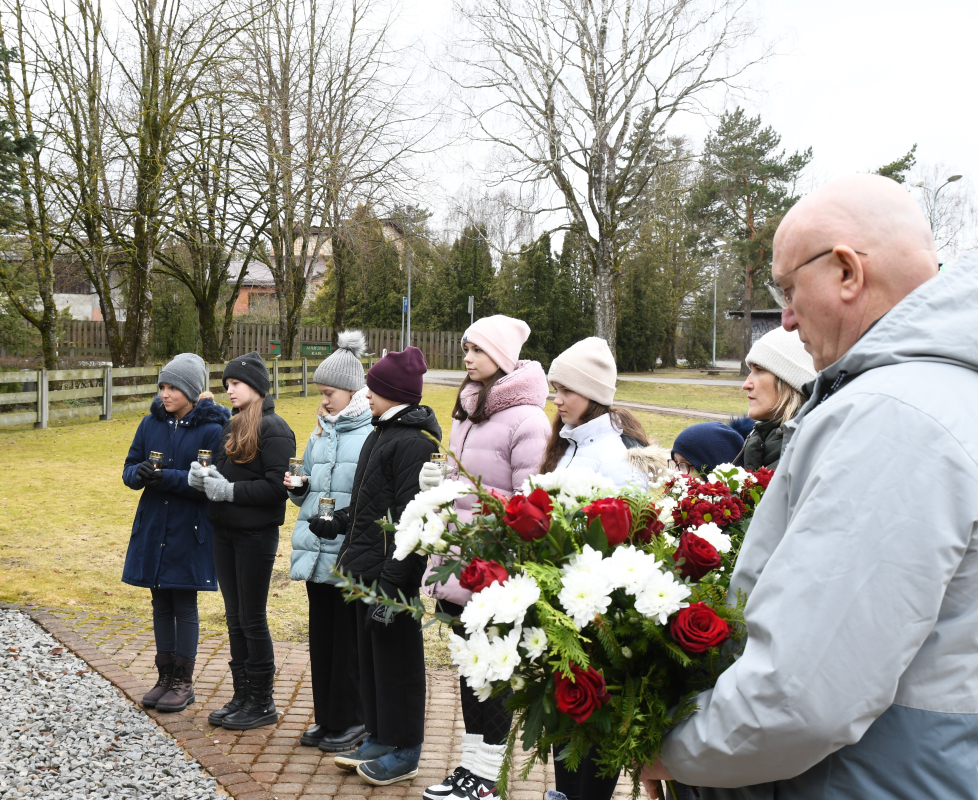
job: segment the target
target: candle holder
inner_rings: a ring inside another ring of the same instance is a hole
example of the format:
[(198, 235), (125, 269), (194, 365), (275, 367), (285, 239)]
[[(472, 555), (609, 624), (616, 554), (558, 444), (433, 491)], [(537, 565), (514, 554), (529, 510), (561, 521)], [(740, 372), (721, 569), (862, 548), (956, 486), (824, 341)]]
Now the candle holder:
[(162, 452), (155, 451), (151, 451), (149, 455), (149, 460), (153, 466), (154, 470), (161, 470), (163, 462), (164, 456)]
[(437, 465), (441, 473), (441, 481), (443, 482), (447, 476), (449, 471), (448, 459), (447, 454), (438, 452), (436, 453), (432, 453), (430, 457), (430, 462)]
[(319, 516), (325, 520), (332, 520), (333, 518), (335, 507), (335, 499), (331, 497), (320, 497), (319, 502)]
[(289, 485), (293, 488), (301, 488), (302, 484), (302, 476), (303, 458), (299, 457), (289, 458), (289, 468), (290, 476)]
[(202, 476), (209, 476), (209, 470), (213, 463), (212, 450), (200, 449), (198, 452), (197, 462), (202, 466)]

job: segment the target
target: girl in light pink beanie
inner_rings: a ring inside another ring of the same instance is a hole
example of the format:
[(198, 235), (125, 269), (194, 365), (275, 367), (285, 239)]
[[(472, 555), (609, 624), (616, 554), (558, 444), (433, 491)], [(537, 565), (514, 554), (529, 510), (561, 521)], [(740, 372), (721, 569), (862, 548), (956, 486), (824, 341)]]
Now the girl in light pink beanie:
[(494, 315), (476, 320), (463, 334), (462, 343), (470, 342), (484, 351), (503, 372), (508, 374), (514, 371), (518, 365), (520, 351), (530, 334), (530, 328), (524, 321), (502, 315)]

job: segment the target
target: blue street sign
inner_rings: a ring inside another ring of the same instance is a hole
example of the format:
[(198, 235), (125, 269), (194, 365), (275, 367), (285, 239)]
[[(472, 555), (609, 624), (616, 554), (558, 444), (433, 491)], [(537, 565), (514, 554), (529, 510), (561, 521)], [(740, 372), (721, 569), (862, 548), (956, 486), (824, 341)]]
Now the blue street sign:
[(405, 295), (405, 297), (402, 297), (402, 313), (407, 313), (408, 309), (408, 299)]

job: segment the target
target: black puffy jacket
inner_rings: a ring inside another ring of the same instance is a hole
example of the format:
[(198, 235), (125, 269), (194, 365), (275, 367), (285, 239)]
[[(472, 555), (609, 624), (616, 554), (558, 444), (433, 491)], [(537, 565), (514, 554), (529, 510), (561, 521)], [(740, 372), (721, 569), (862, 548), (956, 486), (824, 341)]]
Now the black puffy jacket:
[(380, 581), (389, 592), (391, 587), (411, 594), (420, 587), (427, 559), (419, 554), (412, 554), (402, 561), (393, 560), (393, 534), (384, 531), (376, 521), (389, 515), (396, 523), (407, 505), (419, 491), (419, 477), (422, 466), (439, 447), (425, 436), (425, 431), (440, 440), (442, 431), (431, 408), (412, 404), (387, 420), (374, 419), (374, 429), (363, 444), (354, 480), (354, 487), (349, 508), (336, 516), (347, 520), (346, 539), (337, 559), (337, 569), (362, 582), (369, 583)]
[(284, 473), (288, 470), (289, 459), (295, 456), (296, 446), (294, 433), (287, 423), (274, 412), (274, 400), (267, 396), (262, 402), (262, 417), (259, 435), (258, 453), (252, 461), (242, 464), (235, 463), (228, 458), (224, 450), (230, 431), (231, 421), (225, 424), (218, 450), (215, 454), (215, 466), (226, 479), (234, 484), (234, 502), (211, 502), (209, 508), (210, 522), (225, 528), (247, 530), (281, 525), (284, 521), (288, 492), (284, 485)]

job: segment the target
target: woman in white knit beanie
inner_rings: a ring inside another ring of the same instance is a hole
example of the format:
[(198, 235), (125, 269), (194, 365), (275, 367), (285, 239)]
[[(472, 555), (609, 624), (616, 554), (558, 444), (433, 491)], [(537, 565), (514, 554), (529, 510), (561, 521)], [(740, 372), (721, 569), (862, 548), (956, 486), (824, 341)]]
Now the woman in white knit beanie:
[(783, 425), (795, 415), (806, 399), (802, 391), (804, 385), (815, 378), (816, 374), (812, 358), (804, 348), (797, 331), (790, 332), (780, 326), (766, 334), (755, 343), (745, 359), (751, 370), (742, 387), (748, 394), (749, 407), (748, 416), (755, 421), (754, 429), (747, 438), (744, 448), (744, 465), (746, 469), (755, 470), (761, 467), (775, 469), (780, 459), (783, 435)]

